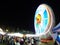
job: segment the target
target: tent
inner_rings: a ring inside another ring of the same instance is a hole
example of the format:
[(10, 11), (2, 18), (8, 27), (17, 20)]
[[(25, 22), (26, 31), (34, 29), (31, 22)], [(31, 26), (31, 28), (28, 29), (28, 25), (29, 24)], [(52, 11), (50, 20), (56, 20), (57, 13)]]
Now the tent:
[(59, 44), (60, 42), (60, 34), (57, 33), (60, 33), (60, 22), (58, 25), (54, 27), (52, 31), (55, 32), (54, 35), (52, 34), (53, 39), (55, 39)]
[(33, 34), (27, 34), (24, 36), (29, 37), (39, 37), (39, 35)]
[(19, 33), (14, 33), (14, 36), (19, 37), (23, 37), (23, 34)]
[(14, 36), (14, 33), (9, 33), (6, 35), (10, 36)]
[(23, 34), (19, 33), (9, 33), (6, 35), (11, 36), (22, 37), (23, 37)]
[(0, 32), (1, 35), (5, 35), (7, 33), (3, 32)]
[(60, 22), (58, 25), (54, 27), (52, 31), (55, 32), (60, 32)]
[(0, 32), (4, 32), (3, 31), (0, 27)]

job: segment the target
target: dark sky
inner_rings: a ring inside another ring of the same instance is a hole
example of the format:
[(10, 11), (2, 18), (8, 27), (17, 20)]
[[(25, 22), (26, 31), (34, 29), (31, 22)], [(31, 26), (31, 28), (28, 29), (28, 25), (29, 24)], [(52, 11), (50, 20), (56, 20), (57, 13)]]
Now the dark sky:
[(15, 0), (14, 1), (10, 0), (3, 0), (5, 1), (0, 1), (0, 26), (9, 27), (7, 26), (12, 27), (19, 27), (21, 29), (30, 30), (34, 30), (34, 15), (37, 8), (40, 4), (44, 3), (50, 5), (53, 10), (55, 15), (55, 16), (56, 21), (55, 19), (56, 23), (57, 25), (60, 21), (59, 22), (60, 18), (60, 4), (59, 0), (54, 1), (56, 0), (45, 1), (47, 0), (43, 1), (45, 0), (17, 0), (19, 1)]

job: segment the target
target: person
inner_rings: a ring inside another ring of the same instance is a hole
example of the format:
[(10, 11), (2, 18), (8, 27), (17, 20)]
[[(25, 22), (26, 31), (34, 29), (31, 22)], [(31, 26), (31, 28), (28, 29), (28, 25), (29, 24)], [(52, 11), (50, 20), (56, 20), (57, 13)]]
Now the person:
[(15, 45), (20, 45), (19, 41), (17, 39)]
[(31, 45), (31, 42), (29, 38), (28, 39), (28, 45)]
[(34, 41), (34, 45), (36, 45), (36, 39), (34, 38), (33, 37)]
[(15, 45), (14, 40), (15, 39), (11, 39), (10, 41), (10, 45)]
[(31, 41), (31, 45), (34, 45), (34, 39), (32, 37)]
[(24, 39), (22, 37), (20, 40), (20, 44), (23, 45), (24, 45)]
[(54, 45), (58, 45), (55, 39)]

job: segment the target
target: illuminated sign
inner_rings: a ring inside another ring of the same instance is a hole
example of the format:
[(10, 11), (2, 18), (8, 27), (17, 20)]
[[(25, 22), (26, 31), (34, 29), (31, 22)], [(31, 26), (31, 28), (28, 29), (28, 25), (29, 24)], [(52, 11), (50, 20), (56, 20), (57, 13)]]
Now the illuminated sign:
[(35, 14), (34, 21), (34, 25), (36, 34), (40, 34), (41, 35), (45, 34), (50, 31), (52, 26), (53, 26), (53, 21), (54, 23), (53, 18), (53, 13), (51, 9), (48, 5), (44, 4), (43, 4), (39, 5), (39, 6), (36, 11)]

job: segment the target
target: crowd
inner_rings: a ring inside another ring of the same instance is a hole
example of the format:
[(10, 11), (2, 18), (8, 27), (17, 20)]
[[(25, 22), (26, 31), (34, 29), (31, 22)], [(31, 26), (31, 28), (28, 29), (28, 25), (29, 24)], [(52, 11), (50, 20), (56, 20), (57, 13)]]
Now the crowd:
[[(41, 43), (41, 39), (40, 41), (39, 37), (25, 37), (27, 36), (23, 37), (18, 37), (14, 36), (2, 35), (0, 33), (0, 43), (7, 45), (40, 45)], [(56, 41), (55, 41), (54, 45), (58, 45)]]
[[(0, 43), (5, 43), (6, 45), (38, 45), (38, 43), (37, 43), (38, 40), (36, 40), (34, 37), (13, 37), (13, 36), (11, 37), (11, 36), (7, 36), (7, 35), (0, 35)], [(39, 42), (41, 42), (39, 41)]]

